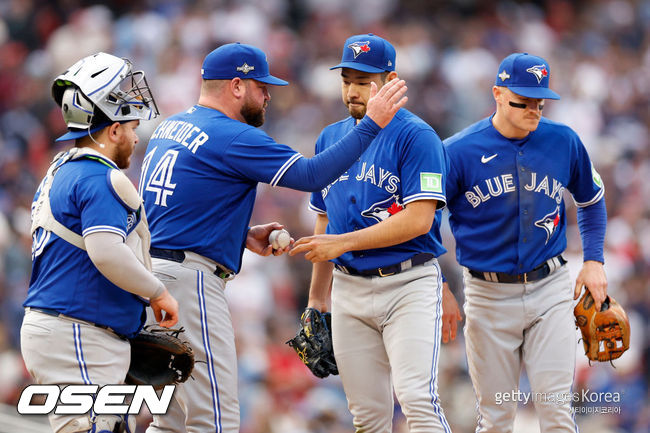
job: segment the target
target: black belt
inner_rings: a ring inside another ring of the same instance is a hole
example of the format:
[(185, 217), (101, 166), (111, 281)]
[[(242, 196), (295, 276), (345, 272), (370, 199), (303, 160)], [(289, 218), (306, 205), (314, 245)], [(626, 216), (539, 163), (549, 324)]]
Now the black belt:
[[(164, 259), (180, 263), (184, 262), (186, 256), (184, 250), (159, 249), (161, 248), (150, 247), (150, 253), (151, 257), (156, 258)], [(224, 279), (228, 278), (234, 273), (221, 265), (215, 262), (216, 269), (212, 272), (218, 277)]]
[(475, 277), (485, 281), (503, 283), (528, 283), (540, 280), (544, 278), (561, 266), (567, 263), (565, 259), (560, 255), (559, 255), (541, 264), (529, 272), (516, 275), (499, 272), (482, 272), (469, 269), (470, 274)]
[(435, 257), (430, 253), (419, 253), (409, 259), (399, 263), (374, 269), (364, 270), (359, 270), (349, 267), (336, 264), (335, 266), (338, 270), (347, 274), (367, 277), (376, 276), (384, 277), (394, 275), (411, 268), (415, 266), (421, 265), (429, 261)]
[(31, 307), (27, 307), (31, 311), (39, 312), (50, 316), (57, 317), (65, 318), (74, 321), (76, 321), (95, 326), (96, 327), (107, 330), (117, 335), (123, 339), (127, 338), (118, 333), (110, 327), (108, 326), (95, 323), (86, 320), (73, 317), (65, 315), (53, 309), (45, 308)]

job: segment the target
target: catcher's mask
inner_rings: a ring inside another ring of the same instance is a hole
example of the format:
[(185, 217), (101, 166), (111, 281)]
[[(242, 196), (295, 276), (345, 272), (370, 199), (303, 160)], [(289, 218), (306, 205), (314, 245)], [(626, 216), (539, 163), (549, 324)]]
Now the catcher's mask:
[(63, 116), (70, 132), (61, 137), (56, 141), (78, 138), (114, 122), (125, 122), (135, 120), (149, 120), (158, 116), (159, 112), (143, 71), (132, 71), (132, 63), (128, 60), (101, 52), (80, 60), (53, 81), (52, 95), (57, 104), (62, 108)]

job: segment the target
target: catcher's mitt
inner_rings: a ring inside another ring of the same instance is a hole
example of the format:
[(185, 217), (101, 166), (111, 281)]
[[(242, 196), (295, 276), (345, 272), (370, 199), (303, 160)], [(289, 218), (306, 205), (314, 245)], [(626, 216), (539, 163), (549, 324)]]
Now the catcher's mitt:
[(295, 337), (287, 342), (297, 353), (300, 359), (311, 371), (316, 376), (320, 378), (327, 377), (329, 374), (338, 375), (338, 371), (332, 348), (331, 319), (331, 313), (322, 313), (316, 309), (312, 308), (307, 308), (303, 313), (300, 320), (301, 327)]
[(166, 385), (181, 383), (186, 381), (191, 374), (194, 364), (194, 354), (189, 344), (180, 340), (178, 336), (184, 329), (170, 329), (154, 326), (145, 327), (135, 338), (130, 340), (131, 346), (131, 361), (125, 383), (138, 385), (143, 384), (153, 385), (155, 389), (161, 389)]
[(594, 299), (587, 289), (574, 309), (574, 314), (577, 326), (581, 332), (586, 355), (590, 361), (609, 361), (619, 358), (629, 347), (630, 327), (627, 315), (621, 306), (609, 295), (602, 304), (600, 311), (596, 311)]

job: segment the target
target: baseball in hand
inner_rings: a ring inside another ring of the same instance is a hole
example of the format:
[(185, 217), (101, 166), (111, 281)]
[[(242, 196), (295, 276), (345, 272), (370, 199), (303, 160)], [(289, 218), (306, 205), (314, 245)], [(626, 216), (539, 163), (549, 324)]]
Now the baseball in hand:
[(273, 249), (282, 249), (286, 247), (290, 244), (291, 238), (289, 232), (284, 229), (277, 229), (272, 231), (269, 235), (269, 244), (272, 245)]

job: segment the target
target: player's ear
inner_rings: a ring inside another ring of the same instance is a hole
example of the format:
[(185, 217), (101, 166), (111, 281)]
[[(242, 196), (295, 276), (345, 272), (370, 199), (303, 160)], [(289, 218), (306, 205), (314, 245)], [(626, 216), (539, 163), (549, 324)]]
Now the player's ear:
[(386, 83), (392, 80), (393, 79), (398, 77), (398, 75), (396, 71), (389, 71), (385, 78), (384, 83)]
[(492, 91), (494, 99), (497, 103), (501, 103), (502, 96), (504, 93), (503, 88), (499, 86), (493, 86)]
[(111, 142), (115, 142), (119, 141), (119, 137), (124, 132), (120, 129), (122, 128), (122, 124), (118, 122), (115, 122), (111, 124), (111, 125), (107, 127), (108, 137)]
[(229, 87), (232, 94), (234, 96), (238, 99), (244, 96), (246, 91), (246, 86), (245, 81), (239, 78), (240, 77), (236, 77), (229, 81)]

